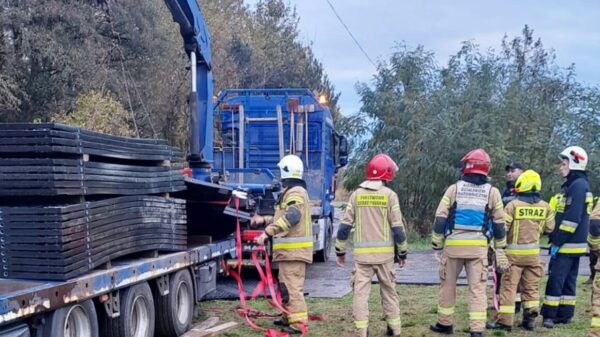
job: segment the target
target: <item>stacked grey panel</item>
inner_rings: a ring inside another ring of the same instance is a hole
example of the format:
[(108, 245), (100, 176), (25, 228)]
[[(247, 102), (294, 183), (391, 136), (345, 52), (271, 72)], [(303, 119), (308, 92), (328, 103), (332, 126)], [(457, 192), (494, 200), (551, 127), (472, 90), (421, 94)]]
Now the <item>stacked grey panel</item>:
[(186, 187), (183, 173), (183, 154), (178, 149), (168, 146), (165, 141), (112, 136), (59, 124), (0, 124), (0, 278), (21, 278), (45, 280), (64, 280), (79, 276), (114, 259), (147, 251), (174, 251), (187, 249), (186, 204), (184, 200), (163, 197), (165, 193), (184, 191)]
[(165, 141), (111, 136), (59, 124), (0, 124), (0, 197), (8, 196), (101, 195), (131, 195), (163, 193), (181, 191), (185, 189), (184, 179), (181, 172), (183, 156), (180, 150), (166, 145)]
[(66, 206), (10, 207), (0, 207), (0, 260), (2, 278), (19, 278), (53, 280), (64, 280), (78, 276), (109, 261), (129, 254), (151, 250), (174, 251), (186, 249), (186, 219), (185, 200), (150, 196), (128, 196)]

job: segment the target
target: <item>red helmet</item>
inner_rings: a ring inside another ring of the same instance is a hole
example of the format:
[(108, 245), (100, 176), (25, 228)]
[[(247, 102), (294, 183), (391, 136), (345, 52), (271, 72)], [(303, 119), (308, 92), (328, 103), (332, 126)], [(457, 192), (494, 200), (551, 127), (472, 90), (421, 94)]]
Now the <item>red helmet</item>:
[(462, 174), (481, 174), (487, 176), (489, 173), (491, 162), (490, 158), (486, 151), (482, 149), (476, 149), (471, 151), (464, 156), (461, 161), (463, 164)]
[(394, 172), (398, 170), (396, 163), (386, 154), (377, 154), (370, 160), (367, 166), (366, 171), (366, 176), (367, 180), (375, 180), (392, 181), (394, 176)]

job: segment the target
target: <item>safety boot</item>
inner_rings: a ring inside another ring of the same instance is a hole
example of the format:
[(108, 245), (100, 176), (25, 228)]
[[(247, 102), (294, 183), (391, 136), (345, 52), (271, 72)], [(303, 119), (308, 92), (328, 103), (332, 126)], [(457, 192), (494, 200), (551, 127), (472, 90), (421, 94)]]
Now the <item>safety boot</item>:
[(401, 333), (399, 331), (396, 333), (393, 328), (388, 325), (387, 328), (386, 332), (386, 336), (401, 336)]
[(281, 329), (282, 332), (285, 332), (289, 334), (302, 334), (302, 330), (295, 329), (294, 327), (290, 326), (283, 326)]
[(525, 311), (523, 315), (523, 319), (520, 326), (529, 331), (533, 331), (535, 328), (535, 319), (538, 315), (538, 313), (536, 312), (531, 312)]
[(430, 328), (430, 330), (437, 333), (449, 335), (453, 334), (453, 325), (446, 326), (439, 323), (434, 324), (436, 325), (431, 325)]
[(487, 323), (486, 324), (486, 329), (493, 330), (503, 330), (508, 332), (512, 331), (512, 326), (506, 325), (502, 323), (498, 322), (489, 322)]
[(277, 319), (273, 321), (273, 324), (277, 326), (289, 326), (289, 323), (283, 318), (281, 319)]
[(483, 332), (471, 332), (470, 335), (472, 337), (484, 337), (484, 336)]
[(544, 318), (543, 321), (543, 326), (546, 328), (550, 329), (554, 328), (555, 324), (553, 319), (551, 318)]

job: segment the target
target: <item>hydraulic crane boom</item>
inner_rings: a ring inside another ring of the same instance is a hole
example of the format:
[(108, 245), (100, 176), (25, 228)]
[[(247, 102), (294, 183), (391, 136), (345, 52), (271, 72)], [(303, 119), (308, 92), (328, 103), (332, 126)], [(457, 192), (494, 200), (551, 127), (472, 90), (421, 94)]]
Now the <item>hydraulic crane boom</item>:
[(213, 104), (212, 100), (213, 94), (213, 79), (211, 69), (211, 60), (210, 37), (202, 14), (196, 0), (164, 0), (172, 14), (173, 20), (179, 24), (181, 35), (184, 41), (184, 48), (189, 58), (192, 72), (191, 90), (189, 98), (190, 116), (189, 163), (193, 170), (194, 178), (204, 180), (210, 175), (213, 159)]

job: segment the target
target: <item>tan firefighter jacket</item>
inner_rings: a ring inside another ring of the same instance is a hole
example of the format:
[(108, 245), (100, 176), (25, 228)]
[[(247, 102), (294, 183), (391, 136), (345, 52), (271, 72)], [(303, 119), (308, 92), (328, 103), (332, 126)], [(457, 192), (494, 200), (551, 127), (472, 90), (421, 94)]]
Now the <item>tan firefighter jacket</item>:
[[(395, 252), (400, 256), (405, 256), (407, 249), (406, 236), (397, 194), (392, 190), (384, 185), (382, 181), (364, 181), (350, 197), (345, 214), (342, 220), (336, 241), (336, 251), (339, 255), (345, 253), (347, 238), (350, 228), (354, 228), (353, 251), (355, 262), (365, 264), (381, 264), (393, 261)], [(348, 233), (342, 234), (346, 228)]]
[(511, 264), (522, 266), (530, 266), (539, 264), (539, 257), (540, 249), (539, 240), (541, 235), (545, 234), (549, 234), (554, 230), (555, 224), (554, 213), (547, 202), (540, 200), (534, 203), (528, 202), (518, 197), (505, 206), (505, 222), (507, 230), (507, 246), (506, 253)]
[(313, 250), (312, 223), (311, 222), (309, 198), (307, 191), (303, 188), (299, 186), (294, 186), (283, 191), (279, 202), (276, 206), (275, 215), (271, 218), (265, 216), (265, 222), (268, 224), (264, 231), (272, 237), (273, 261), (301, 261), (312, 264)]
[[(590, 232), (588, 238), (588, 243), (591, 248), (591, 250), (596, 252), (600, 252), (600, 204), (596, 198), (595, 201), (595, 206), (590, 216)], [(596, 268), (597, 270), (600, 269), (600, 258)]]

